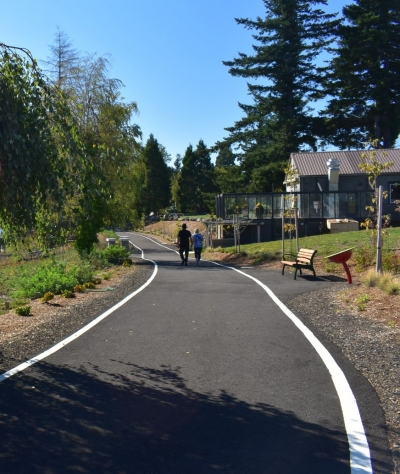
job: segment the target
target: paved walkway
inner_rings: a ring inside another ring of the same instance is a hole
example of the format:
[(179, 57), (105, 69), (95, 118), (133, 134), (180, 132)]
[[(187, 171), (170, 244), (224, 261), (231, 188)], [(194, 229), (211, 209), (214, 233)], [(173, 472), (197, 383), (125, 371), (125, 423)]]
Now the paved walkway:
[[(3, 444), (0, 454), (0, 472), (184, 474), (223, 473), (231, 474), (282, 473), (310, 474), (371, 473), (370, 451), (375, 472), (390, 473), (387, 445), (379, 430), (368, 430), (366, 439), (357, 404), (352, 396), (365, 382), (342, 356), (332, 358), (295, 315), (289, 312), (278, 298), (311, 290), (310, 281), (274, 272), (235, 271), (203, 260), (198, 268), (193, 261), (183, 268), (176, 253), (144, 236), (130, 233), (131, 240), (154, 265), (153, 279), (142, 291), (135, 294), (89, 330), (57, 351), (0, 384), (0, 434)], [(370, 427), (384, 422), (375, 398), (363, 401), (361, 415)], [(327, 282), (313, 282), (312, 289), (332, 284)]]

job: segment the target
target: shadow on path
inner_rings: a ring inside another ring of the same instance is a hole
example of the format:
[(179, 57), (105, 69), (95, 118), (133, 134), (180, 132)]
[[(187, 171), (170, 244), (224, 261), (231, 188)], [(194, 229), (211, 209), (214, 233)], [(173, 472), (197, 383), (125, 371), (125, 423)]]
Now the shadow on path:
[(343, 442), (343, 434), (301, 420), (289, 412), (282, 412), (267, 404), (250, 405), (224, 392), (207, 395), (190, 390), (179, 374), (179, 369), (164, 367), (159, 371), (118, 361), (108, 361), (113, 367), (117, 367), (122, 375), (102, 371), (88, 364), (78, 370), (39, 363), (28, 373), (18, 375), (2, 383), (0, 394), (1, 405), (0, 432), (2, 447), (0, 454), (0, 473), (105, 473), (178, 474), (214, 473), (245, 474), (261, 473), (332, 474), (349, 473), (347, 442)]

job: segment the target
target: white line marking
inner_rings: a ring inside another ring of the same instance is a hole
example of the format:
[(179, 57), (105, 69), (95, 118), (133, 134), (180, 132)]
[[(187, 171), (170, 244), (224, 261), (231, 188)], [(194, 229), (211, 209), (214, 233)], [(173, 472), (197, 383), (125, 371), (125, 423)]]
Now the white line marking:
[(158, 265), (152, 260), (145, 259), (143, 251), (138, 247), (142, 254), (142, 259), (146, 260), (154, 264), (154, 269), (150, 278), (139, 288), (108, 310), (76, 332), (44, 352), (12, 369), (0, 375), (0, 382), (2, 382), (8, 378), (22, 371), (59, 350), (86, 332), (119, 308), (149, 285), (154, 279), (158, 270)]
[[(307, 327), (283, 304), (269, 288), (257, 279), (237, 269), (215, 262), (207, 260), (211, 263), (237, 272), (252, 280), (262, 287), (283, 312), (296, 326), (303, 334), (314, 348), (326, 366), (330, 374), (338, 396), (341, 406), (349, 445), (351, 474), (371, 474), (373, 473), (369, 446), (356, 400), (349, 384), (343, 372), (329, 352)], [(166, 248), (168, 248), (151, 239), (146, 237), (153, 242)]]

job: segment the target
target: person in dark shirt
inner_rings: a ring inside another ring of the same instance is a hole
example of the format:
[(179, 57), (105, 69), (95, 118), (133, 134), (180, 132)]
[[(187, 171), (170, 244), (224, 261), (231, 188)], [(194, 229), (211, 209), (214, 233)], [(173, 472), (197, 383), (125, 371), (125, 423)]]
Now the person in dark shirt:
[(187, 231), (187, 226), (184, 222), (184, 224), (182, 224), (182, 228), (178, 233), (178, 238), (179, 252), (181, 259), (182, 260), (181, 265), (186, 265), (187, 267), (189, 249), (190, 245), (193, 245), (193, 239), (190, 231), (188, 229)]

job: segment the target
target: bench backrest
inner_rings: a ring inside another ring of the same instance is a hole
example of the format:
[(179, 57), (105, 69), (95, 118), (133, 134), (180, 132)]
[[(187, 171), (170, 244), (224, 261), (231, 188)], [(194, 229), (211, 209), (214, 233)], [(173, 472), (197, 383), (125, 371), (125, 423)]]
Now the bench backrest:
[(301, 263), (308, 264), (312, 264), (313, 259), (315, 255), (317, 252), (317, 250), (308, 249), (304, 248), (301, 248), (298, 253), (296, 257), (296, 262)]

